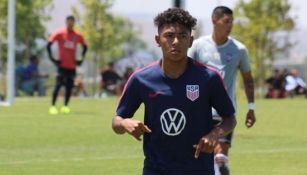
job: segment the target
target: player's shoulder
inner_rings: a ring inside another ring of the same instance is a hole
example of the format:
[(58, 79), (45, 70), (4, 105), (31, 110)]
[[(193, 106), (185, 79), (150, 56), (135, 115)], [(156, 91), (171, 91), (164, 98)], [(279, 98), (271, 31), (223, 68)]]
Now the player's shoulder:
[(142, 68), (137, 69), (131, 76), (133, 78), (139, 78), (146, 77), (153, 74), (154, 73), (155, 73), (158, 71), (155, 69), (159, 68), (159, 61), (155, 61), (150, 64)]
[(245, 50), (246, 48), (245, 44), (244, 44), (240, 41), (235, 38), (231, 37), (229, 37), (230, 41), (240, 50)]
[(74, 33), (78, 36), (83, 36), (81, 32), (77, 30), (74, 30)]
[(54, 32), (54, 33), (59, 34), (66, 33), (67, 31), (68, 30), (64, 27), (63, 27), (56, 29)]
[(193, 41), (193, 44), (190, 50), (189, 51), (189, 55), (195, 57), (195, 55), (193, 54), (203, 52), (209, 48), (213, 45), (212, 43), (212, 39), (211, 35), (205, 35), (207, 36), (202, 36), (198, 38)]
[(198, 38), (193, 41), (193, 46), (194, 44), (197, 45), (201, 45), (205, 43), (209, 43), (213, 40), (212, 39), (211, 35), (204, 35), (206, 36), (202, 36)]
[(200, 74), (198, 75), (203, 75), (209, 77), (216, 77), (220, 75), (217, 69), (214, 67), (210, 65), (202, 63), (196, 60), (192, 60), (192, 64), (195, 66), (197, 71), (199, 71)]
[(52, 42), (55, 40), (59, 39), (60, 36), (60, 39), (65, 32), (65, 28), (59, 28), (50, 33), (49, 39), (48, 40)]

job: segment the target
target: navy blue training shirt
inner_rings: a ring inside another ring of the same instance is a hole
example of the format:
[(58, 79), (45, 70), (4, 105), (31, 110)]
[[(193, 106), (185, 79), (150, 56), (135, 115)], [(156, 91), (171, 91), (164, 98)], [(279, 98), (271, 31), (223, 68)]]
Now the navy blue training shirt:
[(143, 143), (145, 158), (144, 166), (170, 170), (174, 169), (179, 172), (186, 173), (197, 171), (203, 171), (213, 175), (213, 154), (209, 154), (201, 153), (198, 159), (194, 158), (195, 148), (194, 150), (193, 145), (198, 143), (201, 138), (212, 130), (214, 126), (212, 119), (212, 114), (211, 110), (213, 106), (221, 116), (232, 116), (234, 113), (234, 108), (230, 99), (226, 92), (224, 85), (221, 78), (217, 72), (212, 69), (205, 66), (200, 63), (189, 58), (187, 69), (179, 78), (175, 79), (168, 78), (164, 73), (160, 67), (161, 61), (156, 62), (132, 74), (125, 87), (117, 108), (117, 115), (123, 118), (131, 118), (139, 107), (141, 103), (144, 103), (145, 109), (144, 122), (153, 132), (144, 134), (144, 143)]

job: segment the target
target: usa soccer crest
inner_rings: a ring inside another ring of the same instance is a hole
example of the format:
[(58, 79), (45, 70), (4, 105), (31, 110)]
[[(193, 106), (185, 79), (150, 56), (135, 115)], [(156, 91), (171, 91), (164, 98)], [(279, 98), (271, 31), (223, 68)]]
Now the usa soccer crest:
[(191, 100), (191, 101), (195, 101), (199, 96), (199, 85), (186, 85), (186, 94), (187, 98)]

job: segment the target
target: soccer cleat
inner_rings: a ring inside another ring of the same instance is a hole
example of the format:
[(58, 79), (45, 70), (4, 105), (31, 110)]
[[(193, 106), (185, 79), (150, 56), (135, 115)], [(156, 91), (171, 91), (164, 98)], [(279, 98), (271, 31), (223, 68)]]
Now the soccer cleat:
[(55, 106), (51, 106), (49, 109), (49, 114), (54, 115), (58, 114), (58, 111), (56, 107)]
[(64, 106), (62, 107), (61, 108), (61, 113), (66, 114), (70, 113), (70, 108), (68, 106)]

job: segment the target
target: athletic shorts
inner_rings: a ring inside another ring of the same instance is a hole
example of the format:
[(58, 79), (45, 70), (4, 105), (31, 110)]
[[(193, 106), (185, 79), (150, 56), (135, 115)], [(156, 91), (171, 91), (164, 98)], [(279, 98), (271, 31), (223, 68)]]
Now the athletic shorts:
[(57, 81), (63, 83), (61, 84), (65, 84), (68, 81), (74, 80), (74, 79), (76, 75), (76, 70), (74, 69), (70, 69), (60, 68), (59, 66), (58, 70)]

